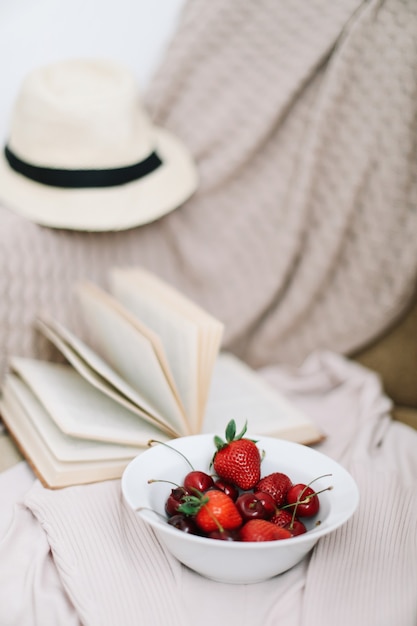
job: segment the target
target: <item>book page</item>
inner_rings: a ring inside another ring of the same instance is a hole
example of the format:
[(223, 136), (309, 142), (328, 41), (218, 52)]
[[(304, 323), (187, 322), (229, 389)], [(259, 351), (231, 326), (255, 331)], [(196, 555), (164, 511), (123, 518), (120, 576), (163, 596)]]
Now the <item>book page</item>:
[(188, 435), (188, 427), (183, 410), (173, 392), (172, 387), (165, 374), (154, 348), (154, 343), (140, 331), (140, 327), (128, 312), (124, 310), (113, 298), (92, 285), (84, 283), (78, 286), (77, 292), (84, 314), (85, 319), (96, 344), (100, 346), (101, 355), (118, 373), (130, 385), (140, 393), (171, 425), (177, 432)]
[(323, 434), (306, 414), (300, 411), (281, 394), (260, 377), (257, 373), (237, 358), (227, 353), (221, 353), (215, 366), (202, 432), (211, 432), (223, 436), (227, 424), (231, 419), (235, 420), (239, 431), (247, 421), (248, 427), (248, 435), (260, 435), (277, 437), (307, 444), (315, 443), (323, 439)]
[(212, 328), (205, 338), (202, 338), (203, 348), (203, 354), (205, 354), (204, 364), (202, 366), (207, 373), (207, 379), (205, 387), (201, 394), (200, 401), (201, 405), (200, 410), (200, 416), (199, 431), (202, 430), (205, 412), (210, 390), (212, 383), (212, 379), (215, 365), (219, 357), (219, 353), (222, 335), (217, 328)]
[(198, 422), (199, 400), (199, 329), (195, 324), (185, 319), (173, 309), (168, 309), (168, 315), (166, 305), (161, 303), (158, 299), (149, 296), (148, 290), (132, 283), (127, 276), (119, 272), (111, 272), (111, 289), (117, 299), (128, 309), (155, 332), (160, 338), (164, 347), (167, 358), (192, 431), (196, 433), (195, 426)]
[(19, 376), (61, 431), (73, 437), (137, 446), (146, 446), (149, 439), (167, 440), (169, 438), (156, 427), (107, 397), (83, 379), (71, 366), (24, 358), (14, 357), (10, 364), (12, 371)]
[(51, 418), (43, 405), (22, 380), (12, 373), (7, 380), (4, 393), (4, 398), (13, 398), (15, 402), (20, 404), (26, 415), (26, 420), (30, 421), (53, 455), (58, 459), (64, 462), (121, 459), (131, 459), (145, 449), (146, 445), (141, 447), (125, 446), (73, 437), (62, 432)]
[(117, 268), (112, 270), (110, 275), (111, 289), (118, 299), (160, 337), (190, 421), (192, 432), (200, 432), (213, 367), (220, 345), (224, 326), (216, 319), (176, 290), (152, 274), (140, 268), (127, 269)]
[[(37, 428), (25, 409), (21, 399), (25, 397), (25, 392), (21, 393), (20, 389), (14, 393), (13, 386), (7, 382), (0, 403), (1, 413), (11, 435), (36, 475), (46, 487), (55, 488), (78, 484), (84, 484), (97, 481), (120, 478), (129, 461), (141, 451), (133, 449), (131, 457), (127, 448), (120, 449), (110, 444), (93, 444), (79, 440), (63, 437), (59, 430), (50, 427), (46, 420), (45, 424), (42, 419), (48, 419), (46, 413), (41, 411), (36, 413), (35, 420), (40, 429)], [(30, 410), (33, 416), (33, 398), (28, 400)], [(58, 451), (59, 459), (51, 450)]]
[(155, 426), (173, 437), (180, 435), (165, 418), (156, 411), (146, 400), (121, 377), (96, 353), (86, 344), (67, 329), (56, 321), (46, 317), (41, 317), (36, 320), (37, 327), (58, 349), (61, 353), (81, 376), (98, 390), (144, 420)]

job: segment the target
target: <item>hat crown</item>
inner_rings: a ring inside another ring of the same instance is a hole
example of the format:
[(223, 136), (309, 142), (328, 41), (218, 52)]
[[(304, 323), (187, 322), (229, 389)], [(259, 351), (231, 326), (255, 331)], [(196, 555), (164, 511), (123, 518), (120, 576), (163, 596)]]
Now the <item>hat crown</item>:
[(21, 159), (35, 165), (46, 167), (72, 169), (92, 169), (122, 167), (140, 161), (148, 156), (154, 148), (154, 133), (149, 119), (141, 105), (135, 79), (131, 72), (124, 67), (109, 61), (77, 59), (50, 65), (34, 70), (26, 77), (19, 92), (12, 120), (9, 147)]

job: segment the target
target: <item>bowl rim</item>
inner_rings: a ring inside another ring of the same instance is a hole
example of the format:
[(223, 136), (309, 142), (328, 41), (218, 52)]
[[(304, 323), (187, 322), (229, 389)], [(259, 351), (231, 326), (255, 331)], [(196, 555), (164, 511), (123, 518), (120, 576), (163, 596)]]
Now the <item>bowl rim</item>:
[[(272, 546), (289, 547), (288, 541), (283, 540), (275, 540), (262, 542), (216, 541), (210, 538), (186, 533), (170, 525), (157, 512), (145, 508), (141, 510), (133, 506), (128, 498), (126, 486), (129, 476), (143, 457), (157, 448), (152, 446), (132, 459), (126, 467), (121, 478), (121, 487), (122, 495), (128, 507), (145, 521), (151, 525), (154, 529), (175, 538), (180, 538), (193, 543), (223, 548), (227, 550), (270, 550)], [(334, 469), (346, 480), (350, 487), (350, 505), (344, 514), (339, 516), (332, 522), (327, 523), (323, 527), (319, 526), (312, 528), (306, 533), (291, 538), (291, 545), (301, 545), (316, 542), (322, 537), (331, 533), (346, 523), (354, 514), (359, 506), (360, 496), (358, 485), (349, 471), (333, 458), (317, 450), (311, 446), (275, 437), (260, 435), (253, 435), (249, 433), (245, 435), (260, 442), (273, 442), (293, 450), (301, 448), (311, 450), (308, 454), (312, 454), (318, 458), (331, 464)], [(214, 433), (205, 433), (194, 435), (189, 435), (169, 440), (168, 445), (175, 448), (178, 442), (191, 439), (208, 440), (213, 440)]]

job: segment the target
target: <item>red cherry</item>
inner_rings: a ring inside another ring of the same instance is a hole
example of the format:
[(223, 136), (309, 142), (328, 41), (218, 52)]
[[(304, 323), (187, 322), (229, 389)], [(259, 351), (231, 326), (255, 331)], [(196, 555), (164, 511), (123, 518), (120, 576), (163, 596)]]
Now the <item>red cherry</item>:
[(255, 519), (258, 518), (265, 519), (266, 515), (265, 509), (263, 505), (261, 500), (257, 498), (253, 492), (245, 492), (238, 497), (236, 501), (236, 505), (244, 521), (245, 520)]
[(293, 537), (303, 534), (307, 532), (306, 526), (300, 520), (296, 519), (294, 519), (291, 523), (283, 527), (287, 529), (288, 529)]
[(305, 484), (296, 484), (289, 489), (286, 496), (287, 503), (296, 507), (296, 515), (299, 517), (311, 517), (317, 514), (320, 506), (318, 497), (315, 491)]
[(165, 503), (165, 512), (169, 517), (174, 515), (177, 513), (178, 509), (182, 502), (182, 497), (188, 493), (183, 487), (176, 487), (172, 489)]
[(168, 523), (179, 530), (191, 534), (201, 534), (197, 526), (192, 519), (180, 513), (174, 515), (168, 519)]
[(238, 541), (239, 539), (239, 535), (237, 531), (235, 530), (224, 530), (226, 529), (220, 530), (218, 529), (211, 532), (207, 535), (208, 538), (226, 541)]
[(206, 473), (198, 470), (193, 470), (187, 474), (183, 482), (183, 484), (186, 490), (191, 493), (195, 493), (196, 490), (200, 492), (204, 492), (215, 485), (212, 477)]
[(222, 491), (227, 495), (234, 501), (236, 501), (239, 495), (239, 489), (234, 485), (233, 484), (223, 480), (224, 479), (217, 479), (214, 483), (215, 488), (216, 488)]
[(265, 492), (259, 491), (255, 491), (254, 495), (255, 495), (257, 499), (261, 501), (265, 511), (265, 519), (269, 519), (275, 514), (277, 509), (275, 501), (271, 494)]

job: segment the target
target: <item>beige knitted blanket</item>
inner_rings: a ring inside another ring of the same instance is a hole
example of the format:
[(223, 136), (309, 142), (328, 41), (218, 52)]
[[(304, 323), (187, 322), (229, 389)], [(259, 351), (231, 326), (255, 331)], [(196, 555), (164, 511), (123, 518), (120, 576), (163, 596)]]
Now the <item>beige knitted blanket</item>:
[(9, 354), (49, 356), (49, 347), (31, 328), (37, 312), (43, 308), (78, 329), (71, 288), (78, 278), (88, 278), (105, 285), (107, 269), (115, 264), (142, 264), (173, 283), (221, 319), (226, 325), (225, 346), (256, 366), (282, 362), (297, 363), (318, 346), (347, 353), (373, 338), (398, 315), (413, 292), (417, 269), (417, 178), (415, 174), (417, 101), (417, 3), (413, 0), (294, 0), (290, 2), (275, 0), (194, 0), (186, 6), (180, 27), (146, 99), (156, 120), (179, 135), (193, 152), (201, 175), (200, 189), (187, 204), (155, 223), (126, 232), (101, 234), (55, 231), (32, 224), (0, 207), (0, 372), (3, 376)]

